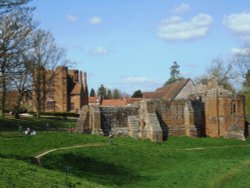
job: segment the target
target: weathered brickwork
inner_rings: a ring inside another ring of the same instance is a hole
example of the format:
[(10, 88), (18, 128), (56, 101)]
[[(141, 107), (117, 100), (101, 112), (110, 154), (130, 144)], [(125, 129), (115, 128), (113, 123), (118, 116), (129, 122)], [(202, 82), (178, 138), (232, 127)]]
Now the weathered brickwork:
[[(157, 100), (145, 100), (141, 103), (141, 107), (146, 109), (146, 111), (151, 113), (155, 112), (158, 116), (159, 121), (162, 128), (164, 137), (175, 135), (200, 136), (200, 132), (201, 126), (204, 126), (204, 122), (198, 122), (198, 119), (195, 123), (195, 118), (194, 114), (194, 110), (190, 101), (188, 100), (181, 100), (171, 101), (159, 99)], [(195, 111), (201, 110), (203, 109), (198, 109)], [(200, 106), (194, 106), (197, 108)]]
[(136, 116), (128, 116), (128, 135), (135, 138), (139, 138), (140, 130), (140, 119)]
[(138, 116), (138, 108), (136, 107), (100, 107), (101, 117), (101, 124), (104, 134), (108, 134), (111, 129), (115, 134), (122, 135), (128, 135), (128, 126), (127, 128), (128, 122), (128, 116), (135, 115), (133, 116)]
[(90, 109), (88, 105), (84, 105), (86, 106), (83, 106), (80, 112), (80, 116), (79, 117), (77, 126), (76, 131), (76, 132), (83, 133), (91, 133), (93, 128), (92, 128), (94, 124), (90, 124), (92, 123), (90, 116)]
[(206, 135), (212, 137), (224, 136), (227, 137), (232, 137), (235, 132), (235, 137), (239, 138), (239, 135), (241, 135), (241, 139), (244, 139), (245, 120), (244, 107), (244, 102), (243, 104), (244, 98), (241, 96), (233, 95), (224, 90), (220, 89), (217, 89), (209, 91), (205, 100), (206, 131)]
[[(249, 131), (249, 126), (245, 124), (244, 103), (244, 98), (225, 90), (218, 86), (218, 85), (214, 78), (207, 86), (203, 85), (199, 87), (196, 94), (194, 94), (194, 90), (193, 83), (189, 80), (182, 83), (184, 90), (181, 90), (180, 84), (177, 84), (167, 87), (172, 89), (178, 86), (178, 92), (174, 92), (175, 95), (168, 91), (168, 96), (179, 96), (179, 99), (174, 99), (163, 94), (166, 88), (162, 88), (158, 89), (151, 99), (145, 98), (136, 106), (124, 107), (104, 107), (96, 105), (87, 107), (90, 109), (88, 110), (84, 107), (81, 112), (78, 127), (84, 127), (79, 129), (87, 133), (109, 135), (107, 134), (111, 131), (118, 135), (127, 135), (141, 139), (149, 139), (156, 142), (160, 142), (173, 135), (177, 136), (184, 135), (192, 137), (201, 137), (205, 136), (212, 137), (216, 137), (235, 138), (243, 140), (245, 139), (244, 132), (246, 136)], [(185, 92), (189, 93), (189, 97), (184, 93), (181, 92)], [(156, 98), (159, 96), (163, 96), (163, 98)]]
[[(84, 82), (82, 79), (82, 72), (77, 70), (68, 70), (68, 68), (64, 66), (60, 66), (55, 69), (55, 71), (42, 69), (40, 72), (41, 76), (40, 93), (41, 96), (40, 100), (42, 105), (41, 107), (41, 111), (50, 112), (69, 112), (69, 111), (78, 113), (82, 106), (88, 104), (88, 90), (86, 78), (86, 73), (84, 73)], [(36, 92), (34, 92), (36, 89), (35, 78), (33, 81), (33, 110), (36, 111)], [(39, 73), (34, 73), (37, 74)]]

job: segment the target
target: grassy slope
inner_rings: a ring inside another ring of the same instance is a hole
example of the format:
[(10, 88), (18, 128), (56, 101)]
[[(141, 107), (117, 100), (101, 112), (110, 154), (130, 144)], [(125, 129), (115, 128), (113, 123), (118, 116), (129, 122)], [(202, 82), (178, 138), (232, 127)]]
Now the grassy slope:
[[(0, 187), (21, 187), (25, 188), (30, 187), (65, 187), (65, 171), (61, 172), (56, 172), (40, 167), (35, 164), (34, 156), (49, 149), (57, 148), (67, 146), (98, 142), (103, 143), (103, 138), (101, 137), (84, 136), (77, 134), (72, 134), (61, 130), (66, 128), (75, 126), (76, 122), (71, 120), (36, 119), (24, 118), (18, 120), (6, 118), (0, 120), (0, 175)], [(74, 181), (78, 187), (98, 187), (94, 182), (90, 182), (86, 180), (82, 180), (77, 177), (70, 177), (71, 181)], [(19, 124), (24, 128), (29, 127), (32, 129), (38, 130), (38, 136), (26, 136), (21, 133), (17, 132)], [(47, 129), (45, 126), (47, 122), (50, 126), (48, 131), (43, 131)], [(54, 131), (59, 130), (61, 131)]]
[[(172, 137), (166, 142), (162, 144), (158, 144), (147, 141), (140, 141), (130, 138), (119, 138), (115, 137), (113, 146), (108, 144), (108, 138), (102, 137), (66, 133), (61, 131), (59, 132), (39, 131), (37, 136), (24, 136), (12, 130), (17, 130), (17, 123), (13, 120), (13, 127), (4, 120), (0, 120), (0, 185), (3, 187), (65, 187), (65, 181), (70, 182), (77, 187), (250, 187), (250, 182), (247, 180), (250, 173), (250, 152), (249, 147), (241, 147), (250, 144), (250, 140), (243, 142), (235, 140), (215, 139), (205, 139), (181, 137)], [(38, 166), (34, 164), (33, 157), (42, 152), (49, 149), (88, 143), (99, 143), (105, 146), (80, 148), (54, 152), (46, 156), (42, 160), (43, 166)], [(29, 122), (37, 128), (44, 126), (44, 120), (35, 120), (38, 122)], [(208, 149), (200, 150), (182, 150), (185, 148), (199, 148), (205, 147)], [(65, 169), (68, 165), (69, 171), (67, 181)], [(66, 127), (69, 125), (61, 123), (61, 125), (56, 127)]]
[[(120, 139), (116, 141), (117, 145), (98, 148), (89, 148), (75, 149), (68, 151), (59, 151), (51, 154), (43, 159), (43, 163), (45, 167), (58, 171), (62, 171), (64, 165), (69, 165), (71, 174), (75, 176), (95, 182), (108, 187), (222, 187), (227, 182), (229, 187), (233, 184), (236, 187), (246, 187), (250, 186), (249, 182), (237, 175), (241, 172), (243, 166), (246, 171), (250, 171), (249, 165), (246, 165), (250, 159), (250, 153), (249, 148), (236, 146), (231, 148), (211, 148), (204, 150), (193, 150), (189, 151), (176, 149), (172, 148), (178, 140), (185, 140), (188, 146), (192, 145), (193, 141), (197, 141), (199, 139), (191, 139), (185, 138), (171, 138), (168, 143), (160, 144), (155, 144), (144, 141), (136, 141), (132, 139)], [(231, 143), (220, 139), (208, 139), (211, 143), (206, 145), (223, 145)], [(232, 176), (236, 179), (228, 183), (227, 179)], [(214, 140), (216, 144), (211, 144)], [(203, 147), (202, 142), (199, 146)]]

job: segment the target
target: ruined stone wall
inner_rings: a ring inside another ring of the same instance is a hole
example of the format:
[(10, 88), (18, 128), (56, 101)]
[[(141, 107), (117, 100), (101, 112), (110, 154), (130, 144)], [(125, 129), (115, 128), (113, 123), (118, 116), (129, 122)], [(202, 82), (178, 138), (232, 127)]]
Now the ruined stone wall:
[[(172, 135), (176, 135), (177, 136), (182, 135), (195, 136), (199, 136), (200, 131), (200, 127), (198, 126), (204, 126), (199, 119), (195, 118), (195, 116), (193, 108), (189, 100), (168, 101), (166, 100), (146, 100), (141, 102), (141, 106), (143, 109), (144, 107), (147, 112), (152, 113), (156, 112), (158, 116), (159, 121), (163, 131), (163, 137), (165, 138)], [(199, 105), (195, 106), (197, 112)], [(188, 112), (185, 112), (185, 108), (186, 110)], [(195, 123), (199, 122), (199, 124)]]
[(104, 133), (106, 136), (111, 129), (116, 135), (128, 135), (128, 116), (134, 115), (132, 116), (138, 116), (138, 107), (100, 107), (101, 119), (101, 126)]
[(198, 132), (197, 131), (197, 136), (199, 137), (203, 137), (206, 136), (205, 129), (206, 122), (205, 119), (205, 110), (204, 101), (203, 103), (202, 99), (198, 99), (200, 100), (192, 100), (190, 101), (192, 106), (193, 112), (194, 121), (194, 125), (196, 128)]
[(91, 127), (91, 134), (102, 135), (103, 135), (103, 132), (101, 128), (101, 114), (99, 106), (89, 106), (90, 115), (89, 119), (89, 123)]
[(139, 138), (140, 128), (140, 119), (138, 117), (131, 115), (133, 116), (128, 116), (128, 135), (135, 138)]
[(233, 98), (220, 98), (219, 101), (220, 121), (221, 125), (220, 135), (225, 135), (228, 131), (228, 130), (232, 128), (232, 126), (236, 126), (236, 125), (240, 128), (238, 129), (244, 130), (244, 123), (245, 125), (244, 116), (244, 108), (240, 97), (237, 97)]
[(205, 106), (206, 128), (206, 132), (207, 136), (214, 137), (222, 136), (225, 137), (244, 139), (245, 120), (244, 107), (244, 98), (240, 96), (229, 94), (224, 91), (220, 90), (210, 90), (205, 100)]
[(90, 117), (90, 110), (88, 105), (86, 105), (82, 107), (80, 111), (79, 117), (76, 128), (76, 132), (80, 133), (84, 133), (89, 134), (92, 132), (92, 126), (91, 122), (92, 124)]
[(165, 128), (165, 131), (167, 130), (167, 133), (165, 132), (165, 136), (174, 135), (185, 135), (186, 133), (184, 115), (184, 103), (180, 103), (168, 101), (160, 100), (152, 100), (148, 101), (145, 101), (144, 106), (149, 113), (157, 112), (158, 118), (162, 127)]
[(216, 137), (220, 135), (219, 130), (219, 122), (218, 124), (219, 118), (219, 101), (217, 95), (218, 95), (217, 92), (212, 92), (206, 97), (205, 102), (205, 108), (206, 126), (206, 135), (212, 137)]

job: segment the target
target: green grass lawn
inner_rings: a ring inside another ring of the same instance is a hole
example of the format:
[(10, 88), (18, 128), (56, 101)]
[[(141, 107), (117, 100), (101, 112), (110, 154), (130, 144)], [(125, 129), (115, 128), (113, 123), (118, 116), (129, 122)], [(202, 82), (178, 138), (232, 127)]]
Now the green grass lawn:
[[(64, 128), (73, 127), (76, 125), (77, 120), (63, 119), (54, 119), (38, 118), (40, 119), (35, 118), (31, 118), (29, 117), (25, 118), (23, 117), (19, 119), (14, 119), (14, 117), (8, 117), (4, 118), (0, 118), (0, 132), (7, 131), (17, 131), (20, 125), (24, 129), (26, 129), (28, 127), (32, 128), (30, 129), (41, 130), (45, 130), (48, 128), (51, 130), (66, 129)], [(45, 126), (48, 125), (49, 127)]]
[[(75, 134), (64, 131), (44, 131), (43, 127), (45, 119), (33, 121), (29, 120), (29, 124), (23, 123), (28, 120), (13, 120), (0, 119), (0, 187), (71, 187), (178, 187), (224, 187), (250, 187), (250, 145), (250, 139), (245, 142), (234, 140), (230, 140), (219, 138), (215, 139), (205, 138), (170, 137), (168, 141), (160, 144), (151, 142), (146, 140), (142, 141), (131, 138), (121, 137), (114, 137), (114, 145), (110, 145), (107, 137)], [(34, 156), (50, 149), (85, 144), (94, 144), (99, 146), (60, 150), (56, 151), (44, 156), (41, 160), (41, 167), (35, 163)], [(35, 128), (40, 128), (37, 136), (25, 136), (17, 132), (17, 124), (22, 123), (23, 126), (30, 126), (31, 123)], [(58, 129), (74, 125), (73, 122), (63, 122), (54, 120), (51, 124)]]

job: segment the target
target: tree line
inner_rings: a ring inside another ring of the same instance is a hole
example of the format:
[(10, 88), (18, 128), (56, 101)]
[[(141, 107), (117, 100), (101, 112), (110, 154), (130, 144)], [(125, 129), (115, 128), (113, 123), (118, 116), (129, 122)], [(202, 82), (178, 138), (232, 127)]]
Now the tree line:
[(34, 100), (38, 118), (40, 116), (40, 112), (42, 108), (42, 103), (44, 96), (41, 95), (42, 85), (46, 82), (51, 82), (53, 75), (52, 73), (49, 78), (43, 79), (43, 72), (47, 69), (54, 71), (57, 66), (72, 63), (66, 59), (66, 53), (65, 49), (61, 48), (57, 45), (53, 36), (50, 32), (38, 28), (38, 23), (33, 18), (33, 13), (34, 7), (26, 6), (31, 0), (2, 0), (0, 3), (0, 116), (4, 116), (4, 112), (6, 109), (6, 100), (8, 91), (17, 91), (19, 95), (15, 98), (16, 102), (13, 112), (17, 116), (20, 109), (21, 102), (24, 96), (29, 92), (34, 92), (36, 96)]
[[(90, 97), (95, 97), (97, 96), (104, 99), (119, 99), (123, 97), (129, 97), (129, 95), (127, 93), (123, 92), (118, 89), (114, 89), (112, 90), (107, 88), (102, 84), (101, 84), (97, 91), (97, 94), (96, 91), (92, 88), (90, 91)], [(143, 95), (141, 90), (139, 90), (141, 89), (137, 90), (133, 93), (134, 94), (130, 96), (133, 98), (142, 98), (142, 94)]]

